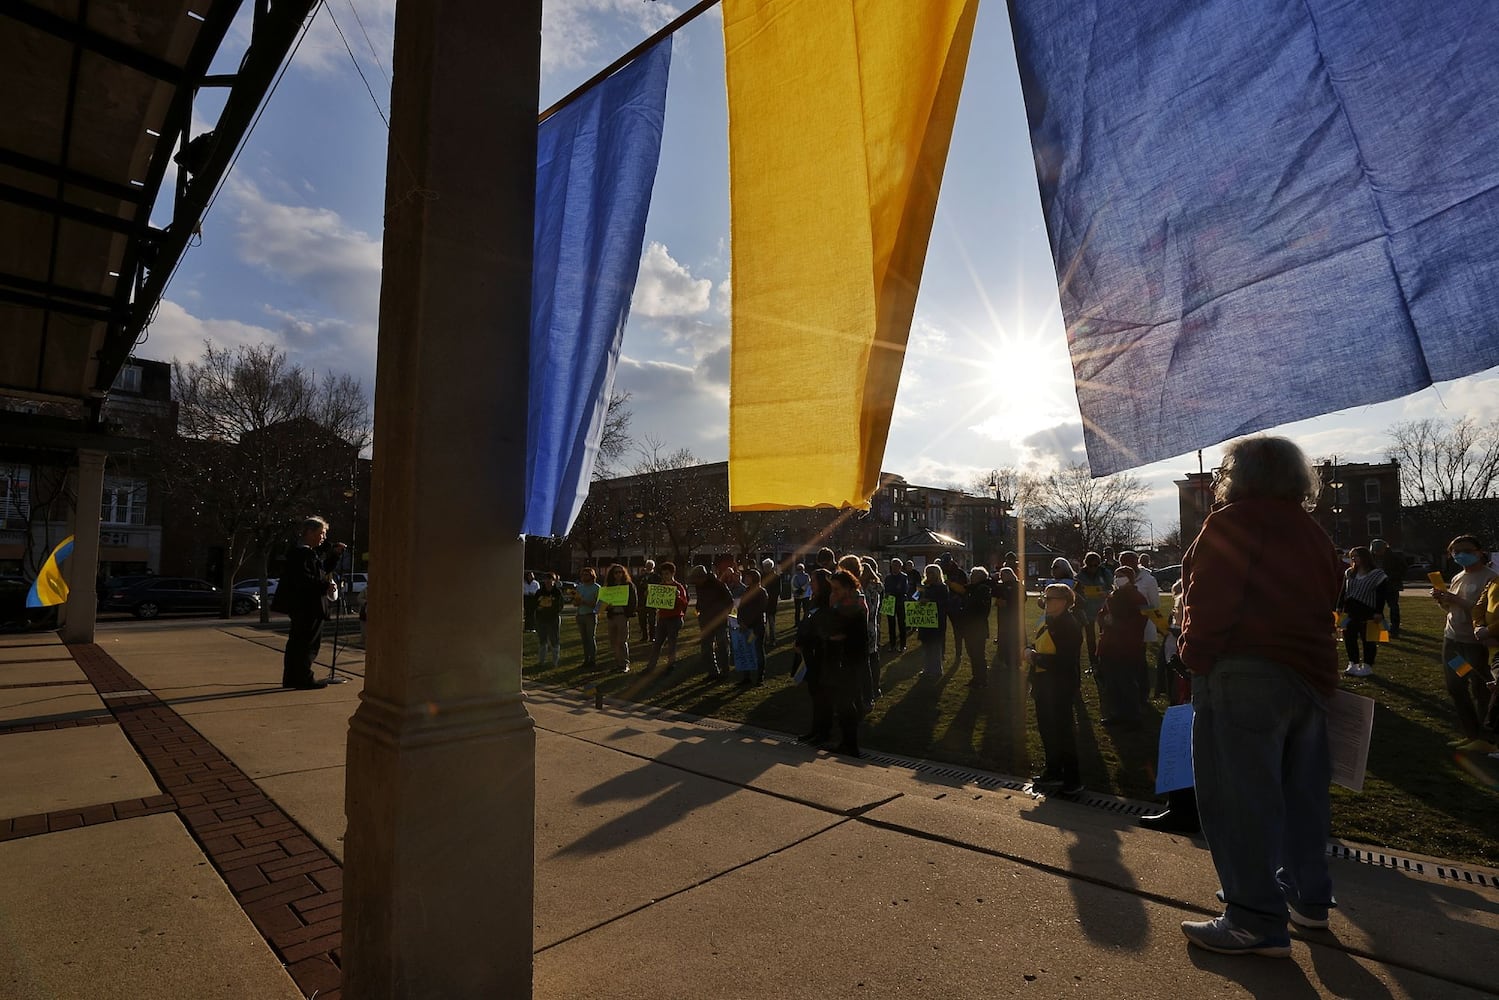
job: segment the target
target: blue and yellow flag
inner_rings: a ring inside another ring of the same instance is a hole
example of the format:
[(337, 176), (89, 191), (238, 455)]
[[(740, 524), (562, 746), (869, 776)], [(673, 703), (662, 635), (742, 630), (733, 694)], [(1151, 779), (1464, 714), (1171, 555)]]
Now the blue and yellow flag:
[(71, 554), (74, 544), (74, 536), (69, 535), (50, 554), (39, 570), (36, 580), (27, 597), (26, 606), (30, 608), (48, 607), (63, 604), (67, 600), (69, 589), (61, 570), (61, 565)]

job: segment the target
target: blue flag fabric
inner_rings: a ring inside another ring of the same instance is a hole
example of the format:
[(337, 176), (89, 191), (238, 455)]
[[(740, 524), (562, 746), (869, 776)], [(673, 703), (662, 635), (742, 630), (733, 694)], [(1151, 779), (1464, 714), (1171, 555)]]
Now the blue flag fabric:
[(525, 535), (566, 535), (588, 494), (643, 246), (646, 220), (659, 159), (671, 49), (668, 37), (573, 103), (548, 118), (539, 128), (529, 378), (527, 498), (523, 527)]
[(1297, 419), (1388, 399), (1499, 364), (1499, 3), (1434, 0), (1010, 0), (1011, 21), (1092, 473), (1101, 476)]

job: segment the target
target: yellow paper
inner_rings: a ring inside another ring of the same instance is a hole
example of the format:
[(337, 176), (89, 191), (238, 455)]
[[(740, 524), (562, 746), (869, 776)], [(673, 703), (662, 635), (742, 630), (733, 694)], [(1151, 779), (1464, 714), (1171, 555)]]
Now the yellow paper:
[(1428, 578), (1431, 583), (1433, 588), (1439, 591), (1447, 591), (1448, 587), (1444, 577), (1440, 572), (1432, 572), (1428, 574)]
[(1382, 626), (1381, 622), (1369, 621), (1366, 625), (1365, 633), (1366, 641), (1384, 643), (1389, 643), (1389, 633)]
[(1054, 655), (1057, 651), (1055, 644), (1048, 630), (1044, 629), (1037, 635), (1034, 645), (1035, 649), (1038, 654)]
[[(814, 506), (865, 507), (875, 491), (973, 29), (978, 0), (723, 0), (729, 118), (733, 318), (729, 450), (730, 508), (759, 510)], [(786, 436), (774, 432), (789, 416), (799, 428), (800, 461), (787, 461)]]

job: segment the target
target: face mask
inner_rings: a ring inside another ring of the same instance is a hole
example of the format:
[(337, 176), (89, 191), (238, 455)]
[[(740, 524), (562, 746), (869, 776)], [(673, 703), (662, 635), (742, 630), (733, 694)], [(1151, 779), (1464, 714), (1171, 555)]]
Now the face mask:
[(1473, 567), (1479, 560), (1479, 554), (1470, 552), (1460, 552), (1453, 555), (1453, 558), (1456, 563), (1465, 568)]
[(1113, 585), (1115, 589), (1119, 589), (1129, 585), (1132, 581), (1127, 577), (1119, 576), (1114, 578)]

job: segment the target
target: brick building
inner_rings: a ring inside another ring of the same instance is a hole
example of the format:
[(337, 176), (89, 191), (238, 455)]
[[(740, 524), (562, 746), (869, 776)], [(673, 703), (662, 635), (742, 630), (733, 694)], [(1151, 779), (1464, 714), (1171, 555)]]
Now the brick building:
[(1014, 524), (1008, 505), (997, 499), (944, 488), (912, 485), (899, 475), (884, 473), (868, 512), (821, 509), (742, 512), (728, 511), (728, 467), (726, 461), (596, 481), (570, 535), (563, 539), (531, 538), (527, 541), (527, 566), (573, 574), (581, 565), (670, 559), (681, 565), (716, 564), (746, 556), (784, 560), (828, 546), (836, 551), (888, 556), (892, 544), (925, 528), (961, 540), (975, 559), (993, 563), (1014, 540)]
[[(1314, 464), (1323, 487), (1313, 514), (1339, 548), (1366, 545), (1374, 538), (1384, 538), (1394, 549), (1402, 549), (1404, 540), (1400, 486), (1400, 469), (1398, 463), (1339, 463), (1330, 458)], [(1212, 473), (1190, 473), (1176, 483), (1179, 493), (1179, 509), (1183, 542), (1188, 545), (1197, 535), (1213, 504)]]

